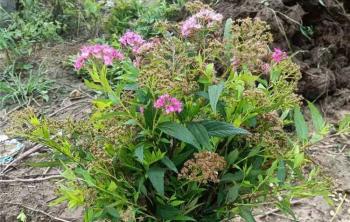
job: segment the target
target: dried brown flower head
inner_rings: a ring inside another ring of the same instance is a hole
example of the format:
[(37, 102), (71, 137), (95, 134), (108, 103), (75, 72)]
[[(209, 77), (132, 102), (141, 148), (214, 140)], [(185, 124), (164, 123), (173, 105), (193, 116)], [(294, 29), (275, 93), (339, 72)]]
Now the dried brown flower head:
[(246, 19), (240, 19), (235, 22), (232, 29), (233, 35), (233, 40), (232, 42), (234, 49), (233, 53), (235, 57), (240, 63), (248, 66), (249, 70), (255, 73), (261, 73), (261, 68), (264, 63), (264, 59), (268, 57), (270, 53), (269, 46), (273, 39), (272, 34), (268, 32), (270, 28), (267, 23), (259, 19), (254, 19), (248, 18)]
[(218, 172), (224, 169), (226, 165), (226, 162), (224, 158), (216, 153), (208, 151), (204, 151), (206, 152), (195, 153), (193, 158), (185, 162), (183, 167), (179, 175), (179, 178), (185, 178), (192, 181), (195, 181), (206, 184), (206, 183), (211, 182), (218, 183), (219, 181), (218, 176)]

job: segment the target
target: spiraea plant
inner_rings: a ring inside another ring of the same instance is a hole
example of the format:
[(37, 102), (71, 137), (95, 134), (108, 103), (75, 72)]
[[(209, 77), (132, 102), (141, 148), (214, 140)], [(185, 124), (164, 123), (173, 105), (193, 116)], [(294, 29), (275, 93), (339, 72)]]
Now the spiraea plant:
[[(23, 121), (17, 135), (52, 148), (54, 161), (63, 169), (64, 182), (59, 185), (58, 191), (60, 198), (53, 203), (68, 202), (69, 207), (85, 206), (84, 221), (225, 221), (240, 215), (247, 221), (254, 221), (252, 210), (257, 206), (268, 203), (275, 204), (284, 212), (294, 216), (290, 208), (290, 201), (295, 198), (317, 195), (327, 196), (327, 185), (317, 179), (317, 170), (309, 166), (308, 171), (303, 168), (308, 163), (302, 149), (311, 142), (305, 121), (299, 109), (300, 99), (294, 92), (300, 76), (299, 68), (286, 53), (279, 49), (270, 50), (271, 35), (265, 22), (248, 19), (234, 22), (230, 20), (223, 22), (223, 17), (208, 7), (191, 3), (192, 16), (168, 29), (174, 31), (156, 39), (145, 40), (138, 34), (130, 31), (120, 38), (120, 49), (115, 49), (106, 45), (96, 45), (83, 48), (75, 63), (75, 69), (85, 68), (90, 73), (90, 80), (86, 80), (86, 85), (101, 93), (101, 98), (93, 101), (94, 111), (92, 115), (83, 120), (73, 120), (61, 121), (36, 117), (33, 113), (16, 119)], [(317, 141), (327, 134), (327, 126), (312, 105), (319, 132), (312, 140)], [(111, 84), (108, 80), (107, 71), (112, 66), (121, 69), (117, 84)], [(295, 120), (296, 134), (284, 130), (286, 126), (292, 125)]]

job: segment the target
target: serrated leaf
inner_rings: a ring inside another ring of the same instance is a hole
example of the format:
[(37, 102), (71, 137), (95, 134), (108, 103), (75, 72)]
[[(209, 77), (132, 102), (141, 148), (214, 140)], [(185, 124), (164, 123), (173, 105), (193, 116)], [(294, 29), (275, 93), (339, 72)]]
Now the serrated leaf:
[(135, 149), (135, 151), (134, 155), (139, 162), (143, 163), (144, 161), (144, 148), (142, 145), (138, 147)]
[(226, 202), (228, 204), (233, 203), (237, 198), (239, 195), (240, 185), (237, 184), (229, 188), (228, 193), (227, 191)]
[(117, 187), (117, 186), (114, 181), (111, 181), (109, 185), (107, 190), (111, 192), (112, 192), (116, 191)]
[(256, 222), (252, 214), (252, 210), (251, 209), (247, 207), (242, 206), (240, 207), (239, 208), (239, 215), (247, 222)]
[(321, 133), (322, 132), (324, 127), (325, 127), (325, 122), (321, 114), (314, 104), (313, 104), (310, 102), (308, 102), (308, 106), (310, 111), (313, 125), (314, 128), (317, 133)]
[(284, 181), (285, 183), (286, 175), (286, 169), (284, 160), (280, 160), (278, 165), (277, 172), (277, 177), (280, 182), (280, 185), (283, 185)]
[(300, 167), (305, 159), (304, 154), (305, 153), (296, 153), (294, 157), (293, 166), (295, 168), (296, 168)]
[(252, 149), (251, 150), (248, 154), (247, 157), (252, 157), (257, 155), (260, 151), (260, 147), (255, 147)]
[(239, 153), (238, 149), (236, 149), (232, 151), (228, 154), (227, 159), (227, 163), (230, 165), (234, 163), (237, 159), (239, 155)]
[(218, 112), (217, 111), (217, 104), (219, 100), (219, 98), (224, 88), (224, 83), (219, 83), (221, 84), (209, 86), (208, 90), (209, 98), (209, 102), (214, 113)]
[(296, 107), (294, 110), (294, 122), (297, 134), (298, 137), (300, 141), (304, 142), (307, 141), (308, 137), (308, 128), (305, 120), (303, 115), (300, 110), (300, 107)]
[(193, 135), (192, 134), (187, 128), (180, 124), (173, 122), (165, 122), (160, 124), (159, 124), (158, 128), (164, 133), (177, 139), (184, 142), (192, 145), (198, 149), (200, 149), (200, 146)]
[(115, 208), (110, 206), (106, 206), (104, 209), (104, 211), (110, 215), (111, 217), (115, 218), (119, 218), (119, 213)]
[(187, 127), (188, 127), (189, 131), (192, 133), (196, 140), (202, 147), (203, 149), (207, 150), (211, 150), (210, 138), (206, 129), (204, 126), (198, 123), (194, 122), (190, 123), (189, 123)]
[(222, 183), (229, 182), (234, 182), (232, 183), (240, 181), (244, 178), (244, 174), (240, 171), (237, 172), (233, 174), (231, 173), (226, 173), (225, 175), (221, 177), (220, 182), (224, 182)]
[(149, 180), (150, 178), (151, 183), (155, 189), (159, 194), (164, 195), (164, 175), (166, 170), (162, 168), (156, 167), (151, 167), (148, 172)]
[(174, 163), (166, 156), (161, 160), (162, 163), (168, 167), (168, 168), (176, 173), (178, 173), (178, 171)]
[(237, 135), (244, 135), (251, 134), (246, 130), (241, 128), (237, 128), (235, 127), (231, 124), (224, 122), (212, 120), (205, 120), (198, 123), (202, 124), (205, 127), (207, 131), (209, 136), (222, 137), (227, 137)]
[(84, 180), (87, 184), (87, 185), (92, 187), (95, 186), (96, 182), (92, 177), (88, 171), (82, 168), (78, 168), (74, 170), (76, 171), (76, 173), (81, 175), (82, 177), (83, 175)]

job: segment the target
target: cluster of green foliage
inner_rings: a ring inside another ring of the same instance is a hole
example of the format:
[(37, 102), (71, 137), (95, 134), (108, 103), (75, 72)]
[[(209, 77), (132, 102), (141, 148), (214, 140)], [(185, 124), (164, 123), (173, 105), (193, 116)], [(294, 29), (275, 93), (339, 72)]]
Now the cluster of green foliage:
[(29, 67), (25, 69), (25, 77), (23, 77), (22, 69), (18, 70), (16, 68), (16, 63), (7, 67), (0, 76), (0, 108), (4, 107), (9, 104), (25, 105), (29, 105), (33, 100), (39, 99), (47, 102), (49, 99), (48, 93), (52, 86), (53, 81), (49, 80), (44, 77), (45, 73), (45, 67), (42, 63), (36, 68)]
[[(60, 197), (52, 203), (56, 204), (66, 201), (70, 208), (85, 206), (84, 221), (110, 220), (115, 221), (216, 221), (227, 220), (239, 215), (247, 221), (255, 221), (252, 212), (252, 208), (268, 202), (275, 204), (284, 212), (295, 217), (289, 206), (293, 198), (323, 195), (326, 199), (328, 193), (327, 184), (318, 180), (318, 170), (310, 166), (303, 168), (308, 162), (304, 155), (304, 148), (326, 136), (330, 127), (325, 122), (315, 106), (309, 103), (315, 133), (311, 135), (299, 107), (300, 99), (294, 92), (301, 73), (289, 57), (278, 63), (270, 62), (269, 79), (258, 68), (261, 61), (271, 54), (268, 49), (271, 39), (265, 22), (247, 19), (235, 22), (228, 20), (224, 27), (219, 26), (200, 30), (186, 39), (176, 32), (171, 35), (165, 32), (161, 42), (141, 57), (137, 68), (133, 64), (133, 55), (120, 62), (116, 62), (112, 68), (120, 70), (117, 84), (111, 84), (108, 78), (108, 67), (94, 60), (87, 64), (90, 76), (86, 83), (91, 88), (100, 92), (102, 97), (93, 101), (94, 111), (88, 119), (59, 121), (43, 117), (39, 119), (32, 110), (18, 113), (12, 126), (16, 135), (51, 148), (54, 153), (52, 161), (40, 164), (44, 166), (60, 166), (63, 170), (62, 176), (66, 179), (58, 186)], [(169, 114), (153, 105), (165, 93), (182, 101), (183, 107), (181, 112)], [(240, 59), (240, 63), (233, 66), (231, 62), (233, 54)], [(295, 127), (296, 134), (285, 131), (285, 127)], [(341, 124), (343, 131), (350, 125), (346, 121)], [(176, 23), (169, 30), (176, 30)], [(249, 46), (261, 46), (258, 50)]]
[(9, 60), (13, 60), (17, 56), (25, 54), (30, 54), (31, 46), (36, 43), (49, 40), (55, 40), (59, 39), (59, 33), (61, 28), (58, 22), (54, 21), (48, 10), (39, 1), (35, 0), (22, 0), (21, 5), (22, 9), (17, 12), (14, 12), (8, 15), (8, 26), (0, 29), (0, 51), (5, 50)]
[(181, 10), (185, 4), (185, 0), (174, 0), (172, 3), (167, 0), (144, 1), (138, 0), (122, 0), (117, 2), (115, 7), (111, 11), (106, 27), (109, 33), (119, 35), (123, 34), (128, 29), (135, 31), (141, 34), (145, 37), (149, 37), (158, 35), (162, 31), (157, 28), (157, 24), (161, 22), (165, 22), (167, 20), (176, 20), (182, 17), (179, 17)]
[[(20, 67), (31, 67), (36, 64), (26, 64), (25, 57), (30, 55), (35, 47), (47, 42), (61, 40), (64, 38), (73, 36), (77, 37), (88, 36), (96, 37), (108, 29), (115, 39), (118, 39), (120, 34), (127, 29), (135, 29), (141, 32), (146, 36), (155, 35), (159, 33), (154, 27), (155, 23), (161, 20), (165, 20), (180, 10), (182, 3), (178, 2), (171, 4), (165, 1), (156, 2), (145, 4), (140, 1), (132, 0), (117, 1), (113, 7), (109, 8), (104, 5), (105, 3), (93, 0), (50, 0), (46, 1), (40, 0), (20, 0), (18, 10), (9, 14), (0, 8), (0, 16), (2, 17), (0, 29), (0, 53), (4, 52), (5, 59), (3, 61), (0, 74), (0, 84), (8, 87), (2, 87), (1, 91), (2, 101), (2, 105), (10, 101), (22, 102), (21, 104), (29, 102), (28, 98), (36, 95), (31, 92), (45, 92), (45, 98), (47, 97), (46, 90), (43, 91), (40, 87), (44, 82), (45, 87), (49, 85), (49, 81), (44, 80), (42, 76), (33, 77), (29, 69), (23, 69)], [(38, 88), (24, 92), (24, 88), (32, 89), (33, 84), (31, 84), (33, 79), (41, 79), (40, 84), (34, 84)]]

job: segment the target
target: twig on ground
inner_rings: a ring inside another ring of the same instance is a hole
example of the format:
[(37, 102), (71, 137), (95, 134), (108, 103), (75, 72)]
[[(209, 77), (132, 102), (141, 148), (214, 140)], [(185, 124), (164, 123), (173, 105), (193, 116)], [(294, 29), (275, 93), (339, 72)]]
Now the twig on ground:
[(90, 103), (90, 101), (82, 100), (83, 101), (78, 101), (74, 103), (72, 103), (66, 106), (59, 109), (52, 113), (48, 115), (48, 117), (52, 117), (59, 113), (60, 112), (66, 109), (76, 105), (78, 104), (85, 103)]
[(45, 215), (56, 221), (65, 222), (72, 222), (52, 215), (51, 214), (39, 209), (37, 209), (24, 205), (20, 203), (5, 202), (2, 204), (15, 205), (25, 208), (34, 212), (37, 212)]
[(43, 175), (47, 175), (48, 173), (51, 169), (51, 167), (47, 167), (47, 168), (43, 173)]
[(59, 179), (63, 177), (60, 175), (53, 175), (51, 176), (36, 178), (29, 179), (17, 178), (5, 180), (0, 180), (0, 183), (5, 183), (22, 182), (39, 182), (52, 179)]
[[(260, 219), (261, 219), (269, 215), (274, 214), (280, 211), (280, 209), (278, 208), (274, 208), (276, 209), (273, 209), (269, 211), (268, 211), (265, 213), (261, 215), (259, 215), (255, 218)], [(291, 204), (292, 206), (303, 203), (299, 200), (295, 200), (297, 201), (292, 201)]]
[(340, 211), (340, 210), (343, 205), (347, 195), (345, 194), (343, 198), (342, 198), (340, 203), (336, 209), (336, 210), (333, 216), (330, 221), (331, 222), (333, 222), (336, 218)]
[(37, 151), (43, 147), (43, 146), (39, 144), (32, 147), (32, 148), (23, 153), (17, 158), (10, 163), (11, 164), (6, 165), (6, 166), (0, 173), (0, 175), (5, 174), (7, 170), (11, 167), (16, 163), (28, 156)]

